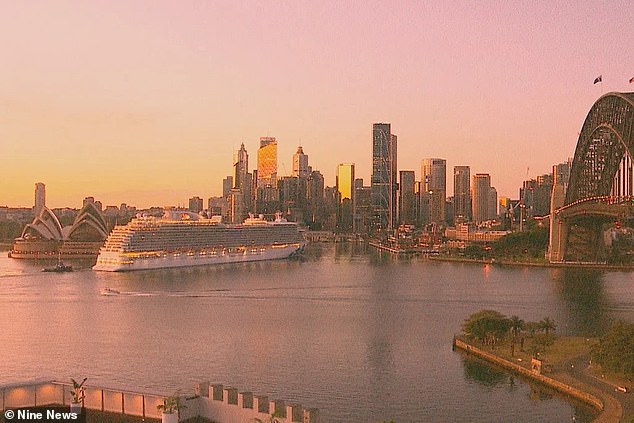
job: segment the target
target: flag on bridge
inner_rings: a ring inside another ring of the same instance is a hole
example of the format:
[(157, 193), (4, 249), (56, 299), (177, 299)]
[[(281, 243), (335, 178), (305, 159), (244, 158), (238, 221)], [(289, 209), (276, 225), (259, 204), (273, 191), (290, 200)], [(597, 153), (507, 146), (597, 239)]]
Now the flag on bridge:
[(596, 83), (602, 82), (602, 75), (600, 75), (594, 80), (593, 84), (598, 84)]
[(634, 81), (634, 77), (632, 77), (631, 79), (630, 77), (629, 83), (633, 83)]

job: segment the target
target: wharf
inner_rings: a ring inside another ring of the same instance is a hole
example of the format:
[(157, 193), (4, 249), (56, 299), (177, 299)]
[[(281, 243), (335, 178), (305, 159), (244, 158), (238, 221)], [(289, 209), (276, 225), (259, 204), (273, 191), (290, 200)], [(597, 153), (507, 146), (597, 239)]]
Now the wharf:
[(374, 240), (369, 241), (369, 245), (380, 250), (387, 251), (394, 254), (413, 255), (435, 255), (439, 254), (438, 250), (431, 248), (425, 248), (417, 246), (412, 246), (404, 247), (387, 244)]

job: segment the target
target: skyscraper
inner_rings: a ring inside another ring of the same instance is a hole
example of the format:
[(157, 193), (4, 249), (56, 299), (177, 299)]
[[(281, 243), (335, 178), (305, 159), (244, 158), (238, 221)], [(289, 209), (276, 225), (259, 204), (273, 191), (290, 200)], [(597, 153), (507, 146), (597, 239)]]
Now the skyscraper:
[(293, 161), (292, 176), (302, 178), (306, 178), (309, 172), (308, 167), (308, 155), (304, 154), (302, 146), (298, 146), (297, 152), (293, 156)]
[(234, 165), (234, 176), (233, 181), (234, 183), (233, 188), (241, 189), (245, 188), (246, 179), (246, 175), (248, 172), (248, 154), (244, 146), (244, 143), (242, 143), (240, 149), (235, 153), (233, 167)]
[(454, 166), (454, 197), (453, 201), (454, 209), (454, 222), (461, 223), (471, 220), (471, 205), (470, 182), (470, 166)]
[(415, 224), (415, 207), (414, 203), (415, 199), (415, 171), (400, 171), (399, 186), (399, 208), (398, 213), (399, 219), (399, 223), (404, 224)]
[(490, 220), (497, 219), (498, 215), (498, 201), (497, 192), (496, 188), (492, 187), (491, 187), (489, 191), (489, 196), (488, 205), (489, 209), (487, 214), (489, 215), (487, 217), (489, 221)]
[(307, 214), (305, 221), (309, 223), (312, 228), (320, 229), (323, 222), (324, 185), (324, 178), (319, 171), (311, 171), (307, 180), (307, 188), (306, 192), (307, 202)]
[(396, 221), (396, 213), (397, 203), (396, 199), (397, 189), (397, 137), (391, 133), (391, 125), (388, 123), (375, 123), (373, 126), (373, 154), (371, 184), (371, 191), (373, 215), (373, 225), (375, 231), (390, 231), (394, 228)]
[(488, 214), (492, 211), (489, 203), (492, 197), (491, 184), (491, 179), (489, 174), (476, 173), (472, 178), (472, 183), (471, 187), (472, 193), (472, 212), (473, 220), (476, 224), (493, 218)]
[(437, 158), (424, 158), (421, 163), (421, 181), (425, 183), (425, 191), (432, 191), (441, 190), (446, 194), (446, 160)]
[(433, 195), (435, 200), (431, 203), (430, 215), (431, 223), (437, 223), (444, 222), (445, 214), (446, 181), (446, 160), (437, 158), (424, 158), (421, 164), (421, 183), (423, 181), (424, 191)]
[(230, 175), (223, 179), (223, 197), (228, 197), (231, 191), (233, 184), (233, 177)]
[(351, 163), (340, 163), (337, 168), (336, 182), (337, 190), (339, 194), (341, 200), (346, 199), (353, 200), (353, 189), (355, 177), (355, 165)]
[(267, 186), (276, 187), (277, 171), (277, 142), (275, 137), (260, 137), (260, 147), (258, 151), (258, 167), (257, 184), (258, 188), (263, 188)]
[(240, 149), (234, 154), (234, 179), (233, 188), (241, 191), (243, 197), (241, 204), (244, 212), (251, 212), (253, 203), (252, 186), (252, 176), (249, 172), (248, 165), (248, 154), (242, 142)]
[(350, 163), (342, 163), (337, 166), (336, 185), (338, 196), (338, 227), (340, 230), (347, 231), (354, 230), (353, 226), (354, 208), (354, 197), (355, 165)]
[(44, 183), (39, 182), (35, 184), (35, 191), (34, 212), (35, 216), (39, 216), (42, 209), (46, 206), (45, 202), (46, 198), (45, 185)]

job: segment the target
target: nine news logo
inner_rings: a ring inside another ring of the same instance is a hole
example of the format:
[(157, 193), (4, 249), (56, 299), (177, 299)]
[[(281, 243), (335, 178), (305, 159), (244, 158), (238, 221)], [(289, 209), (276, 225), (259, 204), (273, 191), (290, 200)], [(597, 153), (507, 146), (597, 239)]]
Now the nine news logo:
[(69, 408), (61, 406), (57, 407), (50, 406), (48, 407), (35, 407), (8, 409), (4, 411), (0, 420), (4, 423), (86, 423), (86, 413), (84, 409), (81, 413), (71, 412)]

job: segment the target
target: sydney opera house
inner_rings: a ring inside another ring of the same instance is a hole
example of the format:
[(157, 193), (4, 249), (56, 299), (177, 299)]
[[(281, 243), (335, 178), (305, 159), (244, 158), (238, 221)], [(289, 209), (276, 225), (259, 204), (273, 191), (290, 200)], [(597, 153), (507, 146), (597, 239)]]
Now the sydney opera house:
[(33, 259), (42, 258), (95, 258), (108, 235), (107, 224), (102, 213), (92, 202), (86, 202), (71, 226), (62, 227), (58, 219), (50, 209), (43, 207), (32, 223), (26, 225), (20, 237), (16, 239), (8, 257)]

